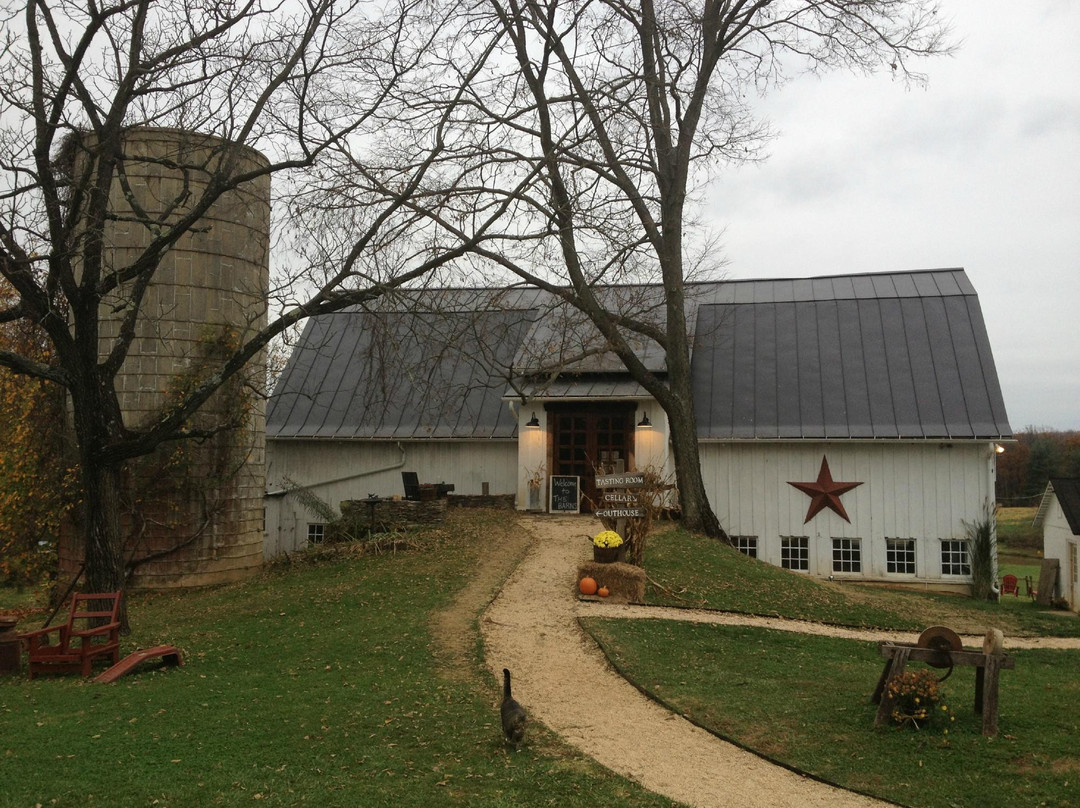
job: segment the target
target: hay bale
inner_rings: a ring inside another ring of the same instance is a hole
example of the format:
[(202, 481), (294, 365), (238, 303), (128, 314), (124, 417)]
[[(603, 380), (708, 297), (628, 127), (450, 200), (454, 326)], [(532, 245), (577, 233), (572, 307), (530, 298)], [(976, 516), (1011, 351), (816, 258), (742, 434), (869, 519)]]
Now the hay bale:
[(579, 566), (577, 578), (574, 583), (576, 593), (578, 581), (587, 576), (594, 578), (600, 586), (606, 586), (610, 591), (609, 597), (602, 600), (624, 603), (645, 603), (645, 593), (646, 575), (643, 568), (622, 562), (606, 563), (586, 562)]

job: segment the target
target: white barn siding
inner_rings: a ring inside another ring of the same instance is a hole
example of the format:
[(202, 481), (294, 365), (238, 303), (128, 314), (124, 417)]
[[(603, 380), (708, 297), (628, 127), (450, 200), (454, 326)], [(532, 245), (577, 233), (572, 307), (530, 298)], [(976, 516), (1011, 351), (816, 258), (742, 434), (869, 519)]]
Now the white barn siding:
[[(968, 583), (971, 579), (941, 575), (941, 539), (966, 539), (967, 525), (984, 515), (994, 496), (994, 465), (993, 444), (985, 442), (950, 443), (846, 442), (740, 442), (703, 444), (701, 453), (703, 474), (716, 513), (729, 535), (758, 536), (758, 558), (780, 565), (781, 536), (809, 536), (810, 575), (847, 577), (832, 570), (832, 538), (861, 538), (862, 575), (849, 575), (863, 580), (930, 581), (953, 585)], [(834, 481), (863, 483), (840, 498), (851, 520), (850, 524), (828, 508), (804, 524), (811, 498), (787, 483), (817, 480), (823, 454), (827, 458)], [(886, 574), (886, 538), (916, 538), (916, 576)]]
[(1061, 597), (1068, 601), (1071, 610), (1080, 612), (1080, 543), (1080, 537), (1073, 534), (1059, 500), (1056, 495), (1052, 495), (1051, 503), (1044, 517), (1043, 530), (1043, 550), (1044, 558), (1055, 558), (1059, 560), (1058, 589), (1052, 596)]
[(401, 475), (403, 471), (416, 471), (421, 483), (447, 482), (455, 485), (455, 494), (481, 494), (483, 482), (488, 482), (490, 494), (513, 494), (517, 487), (517, 441), (323, 441), (270, 439), (267, 448), (267, 498), (265, 559), (301, 548), (307, 543), (307, 524), (320, 521), (297, 503), (296, 497), (283, 492), (291, 481), (307, 488), (338, 511), (341, 500), (366, 498), (371, 492), (383, 498), (404, 494)]

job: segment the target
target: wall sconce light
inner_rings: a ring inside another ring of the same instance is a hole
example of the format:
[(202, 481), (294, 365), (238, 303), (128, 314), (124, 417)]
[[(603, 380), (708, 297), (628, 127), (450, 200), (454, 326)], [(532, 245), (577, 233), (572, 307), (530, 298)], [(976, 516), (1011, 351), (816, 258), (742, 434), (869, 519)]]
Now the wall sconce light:
[(999, 454), (1003, 454), (1005, 451), (1005, 447), (1000, 444), (994, 444), (994, 449), (995, 453)]
[(637, 427), (640, 428), (651, 428), (652, 425), (647, 413), (643, 413), (642, 419), (638, 422)]
[(540, 424), (537, 415), (534, 411), (530, 420), (526, 422), (525, 426), (531, 428), (539, 428)]

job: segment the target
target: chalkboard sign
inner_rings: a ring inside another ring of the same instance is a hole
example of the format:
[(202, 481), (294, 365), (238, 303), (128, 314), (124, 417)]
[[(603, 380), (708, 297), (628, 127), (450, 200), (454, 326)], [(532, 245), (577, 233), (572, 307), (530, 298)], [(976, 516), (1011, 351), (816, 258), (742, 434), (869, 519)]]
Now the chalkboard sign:
[(550, 503), (549, 512), (580, 513), (580, 478), (576, 476), (562, 476), (552, 475), (549, 479)]

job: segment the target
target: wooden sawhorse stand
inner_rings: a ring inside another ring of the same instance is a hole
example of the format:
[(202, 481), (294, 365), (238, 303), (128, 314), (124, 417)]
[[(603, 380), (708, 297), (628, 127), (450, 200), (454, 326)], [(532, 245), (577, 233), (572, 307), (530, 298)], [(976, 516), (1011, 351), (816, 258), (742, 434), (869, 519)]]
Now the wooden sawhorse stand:
[(882, 726), (889, 722), (892, 709), (892, 700), (887, 691), (888, 682), (903, 673), (909, 660), (923, 662), (939, 668), (949, 667), (950, 662), (954, 666), (971, 666), (976, 668), (974, 712), (982, 715), (982, 735), (989, 737), (997, 736), (998, 730), (998, 690), (1000, 669), (1015, 669), (1015, 660), (1005, 654), (987, 654), (976, 651), (946, 651), (909, 644), (883, 642), (879, 643), (879, 652), (887, 660), (870, 702), (878, 704), (875, 725)]

